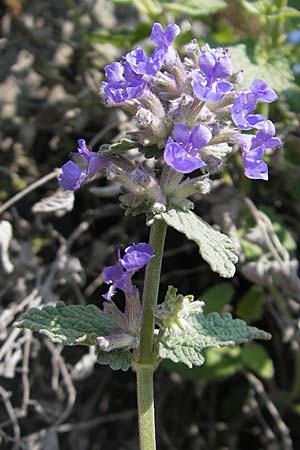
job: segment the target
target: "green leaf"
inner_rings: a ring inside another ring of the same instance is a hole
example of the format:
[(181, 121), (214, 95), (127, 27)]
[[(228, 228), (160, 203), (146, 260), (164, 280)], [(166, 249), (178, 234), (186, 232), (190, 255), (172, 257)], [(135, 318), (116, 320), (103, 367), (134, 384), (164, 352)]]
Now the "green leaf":
[(186, 0), (179, 2), (175, 2), (172, 0), (161, 0), (161, 3), (164, 4), (166, 10), (169, 11), (175, 15), (186, 15), (191, 17), (204, 16), (210, 15), (215, 13), (223, 9), (227, 6), (225, 0)]
[(129, 350), (123, 349), (118, 349), (107, 352), (101, 351), (97, 348), (96, 350), (97, 360), (100, 364), (109, 365), (112, 370), (120, 370), (127, 371), (131, 366), (131, 354)]
[(159, 353), (161, 358), (171, 359), (174, 362), (181, 362), (190, 367), (194, 365), (199, 366), (203, 364), (205, 359), (203, 353), (204, 349), (213, 347), (218, 348), (226, 346), (235, 346), (255, 338), (270, 339), (270, 334), (256, 328), (248, 326), (245, 322), (239, 319), (233, 319), (231, 314), (227, 313), (221, 316), (217, 313), (212, 313), (206, 316), (203, 314), (199, 313), (189, 318), (189, 322), (184, 329), (175, 326), (170, 329), (167, 329), (159, 348)]
[(221, 312), (226, 305), (230, 303), (232, 299), (234, 294), (234, 290), (233, 286), (229, 283), (222, 283), (212, 287), (200, 295), (205, 301), (205, 307), (204, 311), (205, 315), (207, 315), (212, 312)]
[(234, 246), (229, 237), (212, 228), (209, 224), (197, 216), (191, 211), (184, 211), (172, 209), (167, 212), (155, 216), (155, 219), (162, 219), (170, 226), (182, 233), (189, 239), (194, 241), (199, 246), (199, 252), (203, 258), (210, 266), (213, 271), (217, 272), (221, 276), (225, 278), (233, 277), (235, 270), (235, 264), (238, 260), (237, 256), (234, 252)]
[(261, 56), (260, 60), (247, 53), (248, 50), (245, 44), (240, 44), (235, 46), (229, 47), (232, 63), (235, 71), (243, 70), (243, 80), (240, 86), (248, 88), (254, 79), (259, 78), (263, 79), (268, 83), (269, 87), (273, 89), (278, 93), (282, 92), (295, 86), (295, 84), (293, 72), (289, 62), (284, 55), (277, 51), (273, 54), (265, 55)]
[(268, 15), (268, 17), (272, 19), (285, 18), (292, 18), (296, 17), (299, 18), (300, 16), (300, 11), (292, 7), (288, 7), (288, 6), (278, 10), (278, 12)]
[(100, 154), (103, 155), (112, 155), (122, 153), (134, 148), (137, 148), (138, 146), (137, 142), (127, 138), (123, 138), (118, 142), (110, 145), (104, 144), (103, 144), (100, 149)]
[(204, 351), (205, 361), (205, 365), (201, 367), (196, 366), (191, 369), (185, 365), (180, 363), (176, 364), (168, 359), (163, 362), (164, 367), (173, 372), (180, 374), (183, 378), (197, 382), (202, 381), (206, 381), (211, 382), (229, 377), (233, 375), (243, 368), (240, 356), (242, 349), (240, 347), (229, 348), (226, 347), (222, 348), (210, 348)]
[(103, 313), (101, 309), (93, 305), (84, 306), (80, 305), (67, 305), (63, 302), (59, 302), (54, 306), (47, 306), (40, 309), (36, 308), (32, 308), (22, 315), (20, 319), (14, 326), (21, 328), (27, 328), (34, 331), (37, 331), (45, 335), (52, 341), (57, 343), (61, 343), (65, 345), (96, 345), (96, 337), (110, 334), (112, 330), (116, 328), (115, 322)]
[(264, 308), (264, 304), (263, 291), (261, 287), (254, 285), (246, 292), (238, 302), (236, 312), (237, 316), (249, 322), (258, 320), (262, 318)]
[(256, 261), (263, 255), (263, 251), (261, 247), (258, 245), (243, 238), (240, 238), (240, 242), (242, 250), (245, 256), (247, 262)]
[(274, 368), (272, 360), (267, 352), (263, 346), (255, 343), (251, 343), (243, 348), (241, 354), (241, 359), (244, 365), (250, 369), (262, 378), (267, 379), (272, 379), (274, 374)]

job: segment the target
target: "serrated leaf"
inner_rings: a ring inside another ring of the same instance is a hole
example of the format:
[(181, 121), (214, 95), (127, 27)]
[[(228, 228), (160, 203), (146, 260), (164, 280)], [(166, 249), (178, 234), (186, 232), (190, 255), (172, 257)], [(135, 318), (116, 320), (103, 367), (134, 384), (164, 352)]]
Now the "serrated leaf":
[(231, 314), (227, 313), (221, 316), (217, 313), (212, 313), (206, 316), (204, 314), (198, 313), (191, 317), (188, 325), (184, 330), (174, 326), (166, 332), (159, 348), (160, 357), (170, 359), (174, 362), (181, 362), (190, 367), (194, 365), (199, 366), (203, 364), (205, 359), (203, 353), (204, 349), (213, 347), (218, 348), (226, 346), (235, 346), (255, 338), (270, 339), (270, 334), (256, 328), (248, 326), (245, 322), (239, 319), (233, 319)]
[(267, 352), (263, 346), (255, 343), (251, 343), (243, 348), (241, 354), (241, 359), (244, 365), (250, 369), (254, 372), (259, 376), (265, 379), (272, 379), (274, 374), (274, 368), (272, 360)]
[(280, 55), (278, 51), (273, 55), (269, 55), (267, 62), (265, 56), (261, 62), (253, 60), (255, 59), (247, 54), (247, 48), (245, 44), (240, 44), (235, 46), (229, 47), (230, 54), (233, 66), (235, 71), (243, 70), (243, 80), (240, 86), (243, 87), (248, 88), (254, 79), (259, 78), (263, 79), (268, 83), (269, 87), (273, 89), (278, 93), (282, 92), (295, 86), (294, 76), (289, 62), (284, 55)]
[(48, 213), (55, 212), (61, 210), (65, 210), (63, 211), (68, 212), (73, 209), (75, 196), (73, 191), (70, 191), (62, 189), (58, 189), (55, 193), (50, 196), (39, 201), (33, 205), (32, 210), (35, 213)]
[(112, 370), (120, 370), (127, 371), (131, 366), (131, 354), (129, 350), (123, 349), (116, 349), (109, 352), (100, 351), (98, 348), (96, 351), (97, 359), (98, 363), (105, 365), (109, 365)]
[(197, 382), (202, 381), (206, 381), (211, 382), (229, 377), (233, 375), (243, 368), (240, 356), (241, 352), (241, 347), (236, 347), (232, 348), (228, 347), (222, 348), (211, 348), (204, 350), (205, 362), (204, 366), (200, 367), (194, 366), (192, 369), (181, 363), (175, 363), (169, 360), (165, 360), (163, 363), (164, 367), (173, 372), (180, 374), (183, 378)]
[(264, 303), (263, 294), (262, 288), (258, 286), (252, 286), (242, 297), (238, 302), (236, 312), (237, 316), (249, 322), (253, 321), (258, 320), (262, 317), (264, 308), (263, 307)]
[(205, 305), (204, 314), (207, 315), (212, 312), (221, 312), (226, 305), (231, 302), (235, 291), (233, 287), (230, 283), (222, 283), (212, 287), (200, 295), (205, 301)]
[(199, 246), (199, 252), (204, 260), (208, 263), (213, 271), (217, 272), (221, 276), (225, 278), (233, 277), (235, 270), (235, 265), (238, 261), (238, 257), (234, 252), (234, 246), (229, 237), (212, 228), (207, 222), (200, 218), (191, 211), (183, 211), (172, 209), (167, 212), (159, 214), (154, 218), (164, 220), (167, 224), (185, 235), (189, 239), (194, 241)]
[(67, 305), (63, 302), (59, 302), (54, 306), (47, 306), (40, 309), (36, 308), (32, 308), (23, 314), (15, 326), (21, 328), (27, 328), (34, 331), (37, 331), (45, 335), (52, 341), (57, 343), (61, 343), (65, 345), (95, 345), (97, 336), (109, 335), (116, 326), (115, 322), (110, 318), (104, 314), (102, 310), (94, 305), (83, 306), (81, 305)]

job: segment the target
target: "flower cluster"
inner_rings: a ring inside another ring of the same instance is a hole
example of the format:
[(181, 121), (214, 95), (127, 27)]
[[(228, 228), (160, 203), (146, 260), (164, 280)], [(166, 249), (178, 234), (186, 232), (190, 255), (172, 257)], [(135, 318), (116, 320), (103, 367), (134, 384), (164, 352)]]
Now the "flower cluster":
[[(102, 82), (101, 92), (107, 106), (120, 106), (134, 114), (137, 130), (127, 134), (129, 140), (147, 156), (155, 148), (155, 155), (163, 158), (164, 163), (183, 176), (199, 169), (207, 176), (222, 169), (225, 158), (231, 151), (235, 143), (242, 148), (245, 175), (249, 178), (268, 180), (268, 166), (263, 160), (265, 150), (282, 145), (280, 139), (276, 137), (273, 123), (261, 114), (254, 111), (259, 102), (272, 103), (277, 97), (275, 93), (262, 79), (255, 79), (249, 89), (241, 89), (237, 87), (242, 77), (242, 73), (234, 73), (228, 49), (212, 49), (207, 45), (200, 48), (196, 40), (192, 40), (185, 48), (186, 55), (182, 60), (173, 46), (173, 41), (181, 31), (177, 24), (169, 24), (164, 31), (160, 23), (154, 23), (150, 38), (155, 47), (149, 57), (142, 48), (138, 47), (121, 57), (120, 61), (111, 63), (105, 67), (106, 80)], [(78, 143), (78, 154), (85, 163), (83, 168), (72, 161), (66, 163), (59, 178), (60, 186), (69, 190), (76, 190), (90, 179), (99, 171), (105, 169), (108, 177), (113, 178), (130, 191), (122, 197), (123, 205), (133, 213), (138, 213), (148, 205), (157, 202), (164, 203), (155, 178), (141, 164), (138, 168), (122, 157), (112, 151), (107, 153), (101, 151), (97, 153), (88, 150), (84, 140), (80, 139)], [(149, 180), (148, 185), (144, 183), (137, 188), (133, 187), (132, 176), (137, 173), (141, 173), (144, 180)]]
[[(200, 48), (195, 40), (186, 46), (187, 55), (183, 61), (172, 45), (174, 38), (181, 32), (177, 24), (169, 24), (164, 31), (160, 24), (154, 23), (150, 39), (157, 47), (149, 57), (140, 47), (126, 54), (120, 62), (112, 63), (105, 68), (106, 80), (102, 85), (102, 92), (106, 104), (111, 106), (118, 105), (132, 111), (135, 115), (138, 131), (132, 134), (140, 146), (155, 145), (162, 150), (165, 163), (177, 171), (183, 173), (190, 173), (204, 166), (209, 172), (208, 155), (213, 155), (209, 148), (215, 145), (241, 143), (246, 177), (258, 179), (268, 180), (268, 166), (263, 162), (264, 150), (282, 144), (278, 138), (273, 138), (275, 132), (270, 123), (263, 115), (253, 113), (258, 102), (272, 103), (277, 97), (274, 91), (261, 79), (255, 79), (248, 90), (240, 90), (236, 88), (237, 80), (241, 79), (242, 73), (234, 74), (228, 49), (212, 49), (207, 45)], [(249, 129), (251, 133), (258, 129), (257, 135), (243, 133)], [(220, 166), (219, 156), (216, 151), (216, 166)]]

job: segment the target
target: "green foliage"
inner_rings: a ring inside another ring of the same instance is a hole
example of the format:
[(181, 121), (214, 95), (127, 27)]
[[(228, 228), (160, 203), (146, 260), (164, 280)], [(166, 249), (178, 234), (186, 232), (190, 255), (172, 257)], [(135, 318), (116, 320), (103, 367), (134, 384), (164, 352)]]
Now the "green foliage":
[(234, 295), (234, 289), (232, 284), (225, 282), (212, 287), (207, 290), (201, 295), (205, 300), (205, 307), (204, 311), (205, 315), (214, 312), (222, 312), (225, 306), (230, 303)]
[(289, 252), (292, 254), (296, 251), (297, 247), (296, 243), (290, 232), (286, 227), (279, 215), (275, 212), (273, 208), (265, 206), (263, 206), (259, 209), (269, 217), (272, 222), (272, 226), (278, 237), (281, 243), (285, 248)]
[(247, 262), (256, 261), (263, 255), (263, 251), (261, 247), (260, 246), (241, 237), (240, 240), (241, 248), (245, 257), (246, 261)]
[(200, 2), (197, 0), (181, 0), (183, 1), (163, 0), (158, 1), (156, 0), (113, 0), (115, 4), (131, 4), (135, 6), (139, 12), (151, 19), (161, 19), (162, 14), (172, 13), (175, 17), (184, 15), (193, 18), (210, 15), (220, 11), (226, 7), (226, 2), (223, 0), (203, 0)]
[(164, 6), (165, 10), (172, 13), (176, 16), (181, 15), (185, 15), (193, 18), (210, 15), (220, 11), (226, 7), (226, 2), (223, 0), (185, 0), (178, 2), (170, 0), (161, 0), (162, 5)]
[(280, 93), (295, 86), (293, 72), (289, 61), (284, 53), (278, 50), (271, 52), (266, 50), (259, 55), (255, 54), (255, 50), (250, 51), (249, 47), (247, 48), (245, 44), (238, 44), (238, 45), (230, 47), (230, 53), (234, 69), (237, 71), (240, 70), (244, 70), (243, 76), (244, 75), (241, 87), (248, 88), (255, 78), (261, 78), (265, 80), (271, 88), (273, 88), (278, 93)]
[(131, 354), (129, 350), (123, 349), (116, 349), (109, 352), (101, 351), (97, 347), (96, 349), (97, 361), (103, 365), (109, 365), (112, 370), (119, 370), (126, 371), (130, 368), (131, 364)]
[(175, 363), (169, 360), (165, 360), (163, 363), (164, 367), (173, 372), (180, 374), (183, 378), (197, 382), (204, 381), (212, 382), (216, 380), (220, 380), (231, 376), (243, 368), (243, 367), (240, 357), (241, 351), (240, 347), (225, 347), (221, 348), (210, 348), (203, 351), (205, 359), (205, 364), (200, 367), (194, 366), (193, 368), (189, 368), (185, 365), (181, 363)]
[(134, 141), (130, 139), (126, 138), (122, 138), (119, 142), (111, 144), (112, 145), (106, 145), (101, 146), (100, 153), (104, 155), (113, 155), (126, 152), (127, 151), (134, 148), (137, 148), (138, 144)]
[(260, 377), (264, 379), (272, 379), (274, 373), (274, 369), (272, 360), (263, 346), (255, 343), (251, 343), (243, 347), (238, 346), (231, 348), (230, 347), (218, 348), (211, 348), (204, 350), (205, 364), (201, 367), (196, 366), (191, 369), (181, 363), (176, 364), (170, 360), (166, 360), (162, 363), (168, 370), (180, 374), (183, 378), (198, 382), (203, 381), (212, 382), (233, 376), (240, 371), (245, 369), (249, 369), (254, 372)]
[(263, 346), (259, 344), (255, 343), (251, 343), (243, 348), (241, 352), (241, 360), (244, 366), (248, 368), (254, 372), (262, 378), (267, 379), (272, 379), (274, 373), (274, 369), (272, 360)]
[(194, 365), (199, 366), (203, 364), (205, 360), (203, 353), (204, 349), (212, 347), (220, 348), (226, 346), (235, 346), (255, 338), (270, 339), (270, 334), (256, 328), (247, 326), (245, 322), (239, 319), (233, 319), (231, 314), (227, 313), (221, 316), (217, 313), (212, 313), (206, 316), (200, 312), (190, 317), (184, 329), (175, 326), (170, 329), (167, 329), (160, 345), (159, 351), (160, 357), (170, 359), (175, 362), (181, 362), (190, 367)]
[(165, 301), (155, 307), (154, 313), (156, 320), (159, 325), (164, 328), (170, 328), (174, 325), (176, 325), (180, 328), (184, 329), (186, 325), (190, 325), (189, 324), (190, 317), (199, 312), (203, 311), (204, 302), (194, 301), (194, 297), (191, 295), (184, 296), (180, 294), (177, 295), (177, 289), (172, 286), (169, 286), (165, 297)]
[(47, 306), (40, 309), (36, 308), (32, 308), (23, 314), (19, 320), (15, 325), (20, 328), (27, 328), (34, 331), (37, 331), (45, 335), (52, 341), (56, 343), (60, 343), (66, 345), (96, 345), (96, 336), (109, 335), (116, 326), (115, 322), (104, 314), (99, 308), (94, 305), (83, 306), (81, 305), (67, 305), (63, 302), (59, 302), (54, 306)]
[(236, 313), (240, 318), (249, 322), (255, 321), (261, 319), (264, 309), (264, 304), (263, 291), (261, 287), (254, 285), (245, 293), (239, 301), (237, 305)]
[(198, 245), (200, 254), (203, 258), (210, 266), (213, 271), (217, 272), (221, 276), (225, 278), (233, 277), (235, 270), (235, 265), (239, 259), (234, 252), (234, 246), (230, 238), (211, 227), (207, 222), (197, 216), (191, 211), (184, 211), (172, 209), (167, 212), (159, 214), (154, 218), (164, 220), (167, 224), (183, 234), (189, 239), (193, 241)]

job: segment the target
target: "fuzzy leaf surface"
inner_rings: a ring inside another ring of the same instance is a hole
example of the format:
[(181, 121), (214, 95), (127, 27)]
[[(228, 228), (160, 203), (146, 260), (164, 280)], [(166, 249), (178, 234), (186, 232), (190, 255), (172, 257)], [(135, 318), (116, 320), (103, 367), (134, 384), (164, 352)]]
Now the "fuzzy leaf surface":
[(33, 205), (32, 212), (37, 213), (52, 213), (58, 211), (70, 212), (73, 208), (74, 204), (75, 196), (73, 191), (70, 191), (59, 188), (55, 193), (47, 197), (42, 199)]
[(84, 306), (80, 305), (67, 305), (63, 302), (59, 302), (54, 306), (46, 306), (41, 309), (35, 308), (30, 309), (22, 315), (16, 326), (20, 328), (27, 328), (33, 331), (37, 331), (45, 335), (53, 342), (71, 346), (76, 345), (95, 345), (97, 336), (109, 335), (116, 326), (115, 322), (104, 314), (101, 309), (93, 305)]
[(228, 48), (229, 50), (233, 66), (235, 70), (244, 70), (242, 83), (241, 83), (240, 87), (248, 89), (253, 80), (257, 78), (260, 78), (267, 82), (270, 88), (274, 89), (276, 93), (280, 93), (295, 86), (295, 80), (291, 66), (285, 54), (281, 54), (277, 51), (269, 54), (264, 54), (259, 58), (248, 54), (248, 50), (245, 44), (239, 44)]
[(96, 351), (98, 363), (105, 365), (109, 365), (112, 370), (119, 370), (126, 371), (130, 368), (131, 364), (131, 354), (129, 350), (125, 349), (116, 349), (109, 352), (101, 351), (98, 348)]
[(234, 252), (234, 245), (229, 237), (217, 231), (206, 222), (191, 211), (183, 211), (173, 209), (155, 216), (155, 217), (163, 220), (170, 226), (182, 233), (189, 239), (195, 242), (199, 248), (199, 252), (204, 260), (208, 263), (213, 271), (219, 273), (219, 275), (225, 278), (232, 278), (235, 272), (235, 265), (238, 261), (238, 257)]
[(175, 326), (170, 329), (167, 329), (159, 349), (160, 357), (172, 360), (174, 362), (182, 362), (191, 368), (193, 365), (200, 366), (206, 361), (203, 355), (203, 350), (207, 348), (220, 348), (226, 346), (234, 346), (256, 338), (265, 339), (270, 339), (270, 334), (257, 328), (248, 326), (243, 320), (232, 318), (231, 314), (227, 313), (221, 316), (217, 313), (212, 313), (206, 316), (201, 312), (190, 317), (188, 323), (184, 329)]

